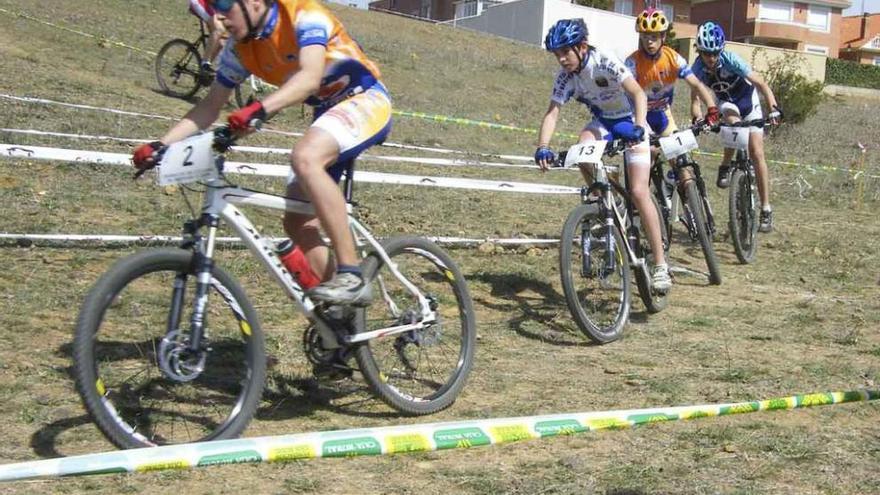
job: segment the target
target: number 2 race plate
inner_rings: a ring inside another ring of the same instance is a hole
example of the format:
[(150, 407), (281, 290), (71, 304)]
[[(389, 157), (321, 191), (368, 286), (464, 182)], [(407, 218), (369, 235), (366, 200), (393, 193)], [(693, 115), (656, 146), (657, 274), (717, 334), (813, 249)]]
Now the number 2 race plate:
[(158, 183), (161, 186), (209, 180), (219, 177), (214, 162), (212, 151), (213, 133), (203, 133), (170, 145), (164, 154), (160, 163)]

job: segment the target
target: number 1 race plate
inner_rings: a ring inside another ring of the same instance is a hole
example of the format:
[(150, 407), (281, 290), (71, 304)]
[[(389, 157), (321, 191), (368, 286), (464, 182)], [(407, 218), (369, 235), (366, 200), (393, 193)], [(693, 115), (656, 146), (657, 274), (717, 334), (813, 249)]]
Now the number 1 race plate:
[(724, 147), (734, 149), (745, 150), (748, 148), (750, 131), (749, 128), (743, 127), (721, 127), (720, 132), (721, 139)]
[(601, 164), (601, 160), (607, 143), (604, 139), (599, 141), (590, 141), (577, 144), (569, 148), (565, 161), (565, 167), (570, 167), (581, 164)]
[(689, 129), (684, 131), (675, 133), (671, 136), (659, 138), (659, 143), (664, 156), (668, 159), (672, 159), (698, 148), (698, 145), (694, 133)]
[(213, 133), (203, 133), (188, 138), (179, 142), (169, 145), (160, 163), (158, 182), (159, 186), (209, 180), (219, 177), (214, 162), (212, 151)]

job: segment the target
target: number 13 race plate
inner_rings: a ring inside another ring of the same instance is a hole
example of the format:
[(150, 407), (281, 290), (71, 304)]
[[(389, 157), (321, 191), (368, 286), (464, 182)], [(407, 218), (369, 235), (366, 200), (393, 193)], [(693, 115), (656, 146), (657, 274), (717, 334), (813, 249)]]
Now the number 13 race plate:
[(676, 133), (667, 137), (661, 137), (659, 141), (664, 156), (668, 159), (672, 159), (698, 148), (698, 145), (694, 133), (689, 129), (684, 131)]
[(604, 150), (607, 143), (604, 139), (599, 141), (590, 141), (574, 145), (569, 148), (565, 161), (565, 167), (571, 167), (576, 165), (589, 163), (592, 164), (601, 164)]
[(214, 162), (212, 151), (213, 133), (203, 133), (188, 138), (179, 142), (169, 145), (160, 163), (158, 182), (159, 186), (209, 180), (219, 177)]

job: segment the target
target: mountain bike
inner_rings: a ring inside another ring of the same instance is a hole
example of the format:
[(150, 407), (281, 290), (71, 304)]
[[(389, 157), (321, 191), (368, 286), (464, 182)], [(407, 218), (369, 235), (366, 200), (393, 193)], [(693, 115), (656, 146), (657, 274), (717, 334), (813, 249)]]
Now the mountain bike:
[[(200, 35), (193, 42), (178, 38), (170, 40), (160, 48), (155, 61), (154, 69), (158, 84), (166, 95), (183, 99), (192, 98), (201, 88), (210, 86), (214, 79), (214, 72), (201, 67), (209, 36), (203, 24), (199, 22)], [(234, 91), (235, 100), (238, 107), (246, 106), (251, 98), (259, 99), (262, 94), (269, 92), (269, 85), (258, 78), (251, 76), (247, 81), (237, 86)]]
[[(720, 285), (722, 281), (719, 262), (713, 246), (713, 237), (716, 231), (714, 216), (708, 198), (700, 167), (692, 158), (689, 153), (698, 147), (695, 136), (707, 129), (705, 122), (699, 122), (689, 128), (675, 133), (668, 137), (651, 136), (650, 144), (660, 149), (653, 162), (651, 172), (652, 191), (660, 205), (661, 220), (664, 224), (670, 240), (673, 220), (680, 219), (692, 240), (699, 242), (708, 268), (710, 284)], [(670, 180), (664, 177), (663, 164), (672, 160), (672, 166), (668, 173), (675, 186), (668, 186)]]
[(410, 415), (432, 414), (450, 406), (461, 392), (474, 361), (476, 325), (472, 300), (460, 269), (444, 250), (425, 238), (395, 237), (380, 243), (354, 215), (351, 167), (344, 182), (349, 214), (348, 220), (361, 255), (364, 280), (373, 285), (373, 304), (358, 309), (313, 302), (276, 255), (274, 242), (260, 234), (236, 204), (314, 214), (311, 203), (238, 187), (223, 174), (226, 152), (235, 140), (225, 126), (169, 146), (158, 168), (159, 185), (178, 184), (184, 190), (200, 187), (203, 200), (201, 212), (183, 225), (184, 240), (178, 248), (148, 249), (116, 261), (94, 284), (81, 307), (76, 326), (73, 350), (76, 387), (88, 412), (104, 435), (119, 448), (133, 448), (238, 437), (255, 413), (265, 384), (267, 360), (263, 333), (257, 311), (237, 280), (215, 260), (215, 242), (221, 223), (231, 228), (275, 281), (309, 323), (304, 336), (304, 350), (312, 363), (354, 362), (373, 394), (399, 412)]
[(755, 197), (756, 181), (754, 166), (748, 151), (750, 134), (749, 127), (763, 127), (770, 121), (769, 117), (747, 121), (743, 121), (731, 124), (721, 123), (715, 125), (712, 131), (719, 132), (724, 147), (735, 149), (735, 155), (730, 164), (731, 175), (729, 182), (729, 229), (735, 253), (740, 263), (749, 264), (755, 260), (757, 247), (758, 213)]
[[(640, 297), (649, 313), (656, 313), (665, 308), (668, 302), (666, 294), (653, 290), (647, 260), (650, 255), (650, 246), (642, 233), (640, 217), (627, 191), (628, 173), (624, 156), (623, 173), (619, 175), (619, 167), (602, 164), (603, 156), (613, 157), (628, 147), (620, 139), (607, 144), (606, 140), (581, 143), (560, 154), (554, 166), (586, 166), (592, 169), (593, 183), (581, 188), (581, 203), (568, 216), (563, 227), (560, 248), (560, 275), (567, 304), (579, 329), (598, 345), (620, 339), (631, 309), (631, 276), (635, 278)], [(668, 245), (665, 229), (661, 221), (661, 234), (664, 245)], [(618, 174), (620, 182), (613, 180), (609, 174)]]

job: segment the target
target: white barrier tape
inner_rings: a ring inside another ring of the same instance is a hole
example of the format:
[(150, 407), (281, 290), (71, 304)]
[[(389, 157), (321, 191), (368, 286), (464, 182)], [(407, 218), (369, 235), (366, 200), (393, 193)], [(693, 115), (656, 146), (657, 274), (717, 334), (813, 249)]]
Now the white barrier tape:
[[(9, 240), (21, 243), (26, 242), (42, 241), (63, 243), (72, 242), (82, 242), (86, 243), (95, 242), (115, 244), (176, 244), (182, 241), (182, 237), (178, 236), (156, 235), (110, 235), (90, 234), (86, 235), (76, 234), (22, 234), (0, 233), (0, 240)], [(433, 236), (424, 236), (428, 239), (439, 244), (448, 245), (477, 245), (487, 243), (515, 246), (534, 245), (550, 245), (559, 243), (559, 239), (499, 238), (472, 238)], [(241, 240), (237, 237), (217, 237), (216, 242), (226, 244), (240, 244)], [(279, 242), (286, 238), (272, 238), (272, 242)]]
[[(103, 107), (62, 102), (40, 98), (30, 97), (23, 97), (12, 95), (0, 94), (0, 98), (7, 99), (29, 103), (64, 106), (74, 108), (115, 113), (125, 115), (152, 118), (175, 121), (180, 119), (173, 117), (139, 113), (126, 111)], [(460, 154), (481, 156), (520, 161), (533, 161), (532, 157), (513, 155), (501, 155), (486, 153), (473, 153), (462, 151), (442, 148), (426, 147), (396, 143), (384, 142), (380, 146), (421, 151), (450, 154)], [(302, 137), (303, 133), (283, 131), (264, 127), (261, 131), (285, 136)]]
[[(538, 169), (537, 165), (522, 165), (494, 162), (486, 162), (470, 160), (396, 156), (361, 154), (357, 160), (370, 161), (385, 161), (411, 163), (427, 165), (464, 167), (480, 166), (485, 167), (520, 168)], [(34, 135), (56, 137), (62, 137), (72, 139), (97, 140), (104, 140), (131, 143), (139, 143), (148, 142), (148, 139), (139, 139), (100, 135), (92, 135), (65, 133), (27, 129), (0, 128), (0, 132), (6, 132), (16, 134)], [(286, 155), (290, 154), (290, 149), (246, 146), (234, 146), (233, 150), (242, 152)], [(575, 170), (572, 168), (554, 168), (553, 170)]]
[[(445, 188), (543, 194), (576, 194), (580, 192), (580, 188), (565, 186), (459, 178), (453, 178), (430, 176), (414, 176), (374, 172), (360, 171), (356, 173), (358, 182), (369, 183), (428, 186)], [(130, 156), (126, 154), (30, 146), (22, 146), (10, 144), (0, 144), (0, 156), (31, 159), (84, 162), (130, 166)], [(290, 166), (281, 165), (230, 162), (226, 163), (226, 172), (276, 177), (288, 177)]]
[(775, 410), (788, 410), (826, 405), (878, 400), (880, 394), (873, 389), (800, 395), (748, 402), (562, 414), (378, 427), (227, 440), (118, 451), (0, 465), (0, 482), (43, 477), (153, 471), (245, 463), (290, 461), (326, 457), (348, 457), (458, 449), (612, 429), (619, 429), (670, 421), (734, 415)]

